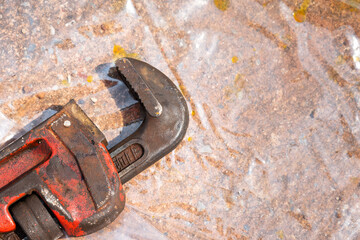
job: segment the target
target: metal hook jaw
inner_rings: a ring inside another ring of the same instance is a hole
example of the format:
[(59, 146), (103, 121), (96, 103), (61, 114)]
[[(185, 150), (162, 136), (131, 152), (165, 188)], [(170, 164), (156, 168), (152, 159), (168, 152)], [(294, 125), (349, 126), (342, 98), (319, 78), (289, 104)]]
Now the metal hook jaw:
[(176, 85), (170, 79), (157, 69), (146, 63), (135, 59), (127, 58), (123, 58), (116, 61), (117, 70), (127, 83), (133, 90), (136, 96), (142, 103), (146, 111), (146, 115), (143, 123), (136, 132), (110, 149), (109, 152), (118, 170), (122, 183), (126, 182), (150, 166), (170, 152), (181, 142), (185, 135), (189, 122), (189, 114), (187, 104), (182, 94)]

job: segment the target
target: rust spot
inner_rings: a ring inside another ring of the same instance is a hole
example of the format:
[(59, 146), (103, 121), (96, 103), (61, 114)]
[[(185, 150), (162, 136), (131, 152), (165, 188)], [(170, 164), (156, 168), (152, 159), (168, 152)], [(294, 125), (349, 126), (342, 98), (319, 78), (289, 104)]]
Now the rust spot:
[(126, 5), (127, 1), (128, 0), (112, 0), (111, 3), (113, 9), (115, 13), (117, 13), (124, 9)]
[(263, 163), (257, 158), (255, 158), (255, 162), (258, 164), (262, 165)]
[(175, 204), (175, 205), (188, 212), (194, 215), (199, 216), (205, 216), (207, 220), (208, 219), (209, 219), (205, 210), (199, 211), (198, 209), (191, 205), (186, 203), (178, 202), (176, 203)]
[(168, 168), (171, 168), (171, 158), (168, 156), (166, 156), (165, 159), (165, 163), (166, 163)]
[[(229, 239), (234, 240), (249, 240), (250, 238), (238, 233), (236, 233), (234, 228), (232, 227), (228, 227), (226, 232), (226, 236), (229, 237), (226, 239), (231, 240)], [(258, 238), (258, 240), (261, 240), (261, 238)], [(239, 229), (238, 227), (237, 229)]]
[(164, 170), (165, 169), (161, 164), (161, 162), (158, 162), (153, 165), (159, 170)]
[(335, 217), (337, 218), (341, 218), (342, 216), (341, 212), (339, 210), (335, 210)]
[(43, 99), (45, 97), (46, 93), (44, 92), (43, 92), (36, 94), (36, 97), (39, 99)]
[(175, 158), (176, 161), (178, 162), (185, 163), (185, 160), (182, 158), (176, 155)]
[(348, 151), (347, 154), (350, 158), (354, 156), (359, 159), (360, 159), (360, 149), (354, 149), (356, 150)]
[(305, 216), (306, 215), (304, 215), (300, 213), (295, 213), (291, 211), (288, 212), (288, 214), (292, 217), (296, 219), (294, 220), (297, 220), (302, 227), (307, 230), (311, 230), (312, 228), (311, 224), (308, 221)]
[(278, 47), (279, 48), (283, 50), (288, 50), (289, 48), (286, 43), (279, 39), (279, 37), (274, 34), (261, 25), (257, 23), (253, 22), (249, 22), (249, 27), (250, 27), (262, 34), (267, 38), (269, 39), (277, 45)]
[(335, 82), (335, 83), (341, 87), (347, 86), (349, 85), (347, 81), (342, 78), (336, 71), (334, 68), (328, 65), (328, 69), (327, 73), (330, 79)]
[(249, 134), (245, 133), (237, 133), (230, 130), (224, 127), (222, 127), (222, 131), (223, 130), (228, 133), (234, 136), (239, 137), (247, 137), (245, 138), (253, 137)]
[(149, 192), (145, 189), (141, 191), (140, 190), (140, 194), (147, 194)]
[(123, 28), (119, 25), (117, 25), (115, 21), (108, 21), (110, 22), (105, 22), (103, 23), (98, 25), (84, 26), (78, 28), (79, 33), (81, 34), (85, 37), (89, 39), (90, 39), (91, 35), (91, 33), (97, 37), (100, 37), (110, 35), (121, 31), (122, 29)]
[(207, 170), (207, 166), (204, 163), (203, 158), (202, 160), (202, 155), (200, 154), (199, 153), (194, 147), (189, 148), (192, 150), (195, 156), (195, 159), (201, 166), (205, 171)]
[(72, 41), (71, 39), (66, 39), (61, 42), (55, 45), (59, 48), (63, 50), (67, 50), (75, 47), (75, 46)]
[(341, 114), (340, 118), (340, 122), (343, 128), (343, 132), (342, 137), (344, 141), (345, 142), (350, 145), (350, 150), (348, 150), (347, 154), (349, 157), (353, 157), (353, 156), (359, 159), (360, 159), (360, 147), (356, 139), (351, 130), (349, 125), (345, 119)]
[(227, 176), (230, 176), (235, 175), (233, 174), (235, 173), (230, 170), (226, 169), (222, 171), (223, 174)]
[(216, 228), (217, 230), (220, 234), (221, 235), (223, 236), (224, 235), (223, 228), (223, 220), (221, 218), (217, 217), (216, 220)]
[[(148, 175), (142, 174), (138, 174), (140, 175), (137, 175), (136, 179), (140, 181), (144, 181), (149, 179), (151, 177)], [(132, 183), (135, 181), (131, 181)]]
[(234, 201), (232, 195), (232, 191), (225, 189), (223, 189), (224, 195), (224, 199), (228, 208), (231, 209), (234, 205)]
[(213, 158), (209, 156), (205, 156), (205, 158), (209, 164), (216, 168), (220, 170), (223, 168), (224, 163), (220, 160), (218, 161)]

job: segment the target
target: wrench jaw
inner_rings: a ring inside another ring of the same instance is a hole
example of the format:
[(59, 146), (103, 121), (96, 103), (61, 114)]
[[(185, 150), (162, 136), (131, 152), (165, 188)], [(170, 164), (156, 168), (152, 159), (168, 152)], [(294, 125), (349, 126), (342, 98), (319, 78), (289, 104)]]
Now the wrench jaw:
[[(136, 132), (113, 147), (109, 151), (112, 158), (118, 169), (121, 182), (125, 183), (144, 170), (169, 153), (181, 142), (185, 135), (189, 122), (189, 114), (186, 102), (182, 94), (173, 82), (161, 72), (147, 63), (135, 59), (123, 58), (116, 61), (116, 66), (119, 72), (133, 89), (145, 108), (146, 114), (144, 121)], [(129, 157), (130, 154), (135, 157)]]

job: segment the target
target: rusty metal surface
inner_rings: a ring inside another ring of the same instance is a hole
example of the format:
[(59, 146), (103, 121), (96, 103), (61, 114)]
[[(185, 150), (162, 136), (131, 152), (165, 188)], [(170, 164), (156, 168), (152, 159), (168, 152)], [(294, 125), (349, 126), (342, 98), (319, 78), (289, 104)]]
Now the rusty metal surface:
[[(102, 129), (110, 143), (122, 130), (122, 116), (111, 115), (120, 108), (125, 108), (135, 103), (125, 86), (104, 75), (101, 66), (120, 57), (136, 57), (157, 67), (178, 84), (185, 95), (190, 111), (190, 124), (186, 138), (176, 150), (157, 164), (127, 183), (125, 187), (128, 201), (123, 215), (106, 229), (82, 239), (359, 239), (360, 194), (359, 129), (359, 81), (360, 55), (359, 2), (352, 0), (307, 0), (285, 1), (209, 0), (162, 1), (158, 0), (64, 1), (3, 1), (0, 7), (1, 74), (0, 79), (0, 137), (2, 142), (18, 132), (30, 129), (49, 106), (56, 104), (62, 105), (72, 98), (76, 99), (88, 115), (100, 123), (102, 117), (110, 117)], [(127, 126), (124, 131), (134, 131), (138, 125)], [(44, 114), (54, 114), (50, 109)]]

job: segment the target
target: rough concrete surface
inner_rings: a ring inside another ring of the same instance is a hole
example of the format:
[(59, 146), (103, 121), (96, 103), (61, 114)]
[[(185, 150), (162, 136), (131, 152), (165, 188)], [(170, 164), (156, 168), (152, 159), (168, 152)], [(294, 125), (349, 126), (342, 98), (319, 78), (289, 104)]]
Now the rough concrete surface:
[[(182, 1), (138, 0), (76, 0), (2, 1), (0, 5), (0, 57), (1, 61), (0, 90), (0, 139), (2, 143), (24, 132), (55, 111), (48, 108), (53, 105), (62, 105), (73, 97), (86, 112), (102, 128), (110, 142), (122, 131), (123, 124), (114, 113), (134, 103), (124, 85), (106, 76), (107, 69), (116, 58), (125, 56), (134, 57), (150, 63), (164, 72), (179, 86), (188, 101), (191, 121), (186, 137), (177, 149), (159, 162), (126, 184), (127, 207), (120, 217), (105, 230), (79, 239), (360, 239), (360, 123), (359, 114), (360, 88), (360, 2), (356, 0), (251, 0), (186, 0)], [(129, 126), (132, 132), (137, 126)]]

